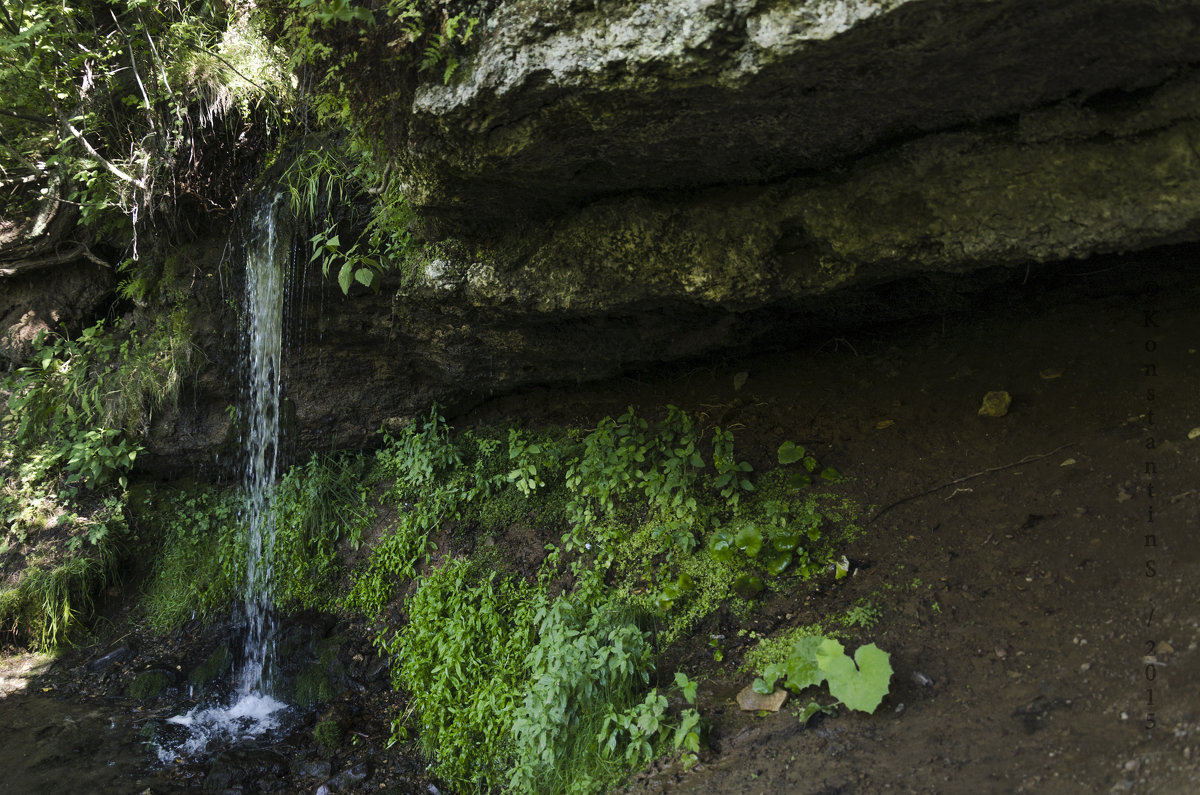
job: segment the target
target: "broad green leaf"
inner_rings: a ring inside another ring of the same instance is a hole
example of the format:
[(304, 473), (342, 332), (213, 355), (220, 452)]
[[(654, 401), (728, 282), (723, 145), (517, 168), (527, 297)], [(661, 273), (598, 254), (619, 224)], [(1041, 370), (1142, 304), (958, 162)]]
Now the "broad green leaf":
[(762, 534), (754, 524), (745, 524), (738, 531), (734, 538), (735, 545), (751, 558), (757, 557), (762, 547)]
[(819, 703), (815, 701), (811, 701), (801, 709), (797, 716), (801, 724), (805, 725), (813, 716), (819, 712), (831, 712), (829, 708), (824, 707)]
[(840, 560), (835, 562), (834, 566), (835, 570), (835, 580), (839, 580), (849, 575), (850, 569), (850, 564), (846, 556), (843, 555)]
[(734, 548), (732, 536), (725, 530), (718, 530), (709, 538), (709, 552), (711, 557), (718, 562), (729, 563), (733, 561), (733, 552)]
[(795, 489), (801, 489), (812, 484), (812, 479), (809, 475), (802, 473), (794, 473), (789, 480), (789, 485)]
[(818, 651), (824, 640), (823, 636), (815, 635), (800, 638), (793, 645), (786, 663), (787, 687), (797, 693), (807, 687), (820, 684), (825, 678), (825, 674), (819, 666), (817, 657)]
[(830, 640), (825, 640), (817, 654), (818, 663), (825, 672), (831, 695), (843, 703), (847, 708), (870, 713), (875, 711), (884, 696), (888, 693), (890, 680), (893, 672), (889, 654), (880, 650), (874, 643), (859, 647), (853, 660), (846, 655), (841, 644)]
[(354, 275), (355, 280), (367, 287), (371, 287), (375, 281), (377, 273), (369, 268), (359, 268), (355, 270)]
[(781, 465), (788, 465), (802, 459), (806, 453), (805, 448), (790, 441), (786, 441), (778, 448), (778, 460)]
[(791, 562), (793, 557), (791, 551), (780, 551), (769, 556), (765, 559), (764, 564), (767, 570), (771, 575), (776, 576), (780, 575), (787, 569)]
[(342, 266), (338, 276), (338, 282), (344, 294), (348, 294), (353, 278), (353, 266), (348, 262)]
[(798, 531), (789, 530), (778, 532), (772, 536), (772, 542), (776, 549), (782, 552), (792, 552), (799, 546), (800, 540), (800, 534)]

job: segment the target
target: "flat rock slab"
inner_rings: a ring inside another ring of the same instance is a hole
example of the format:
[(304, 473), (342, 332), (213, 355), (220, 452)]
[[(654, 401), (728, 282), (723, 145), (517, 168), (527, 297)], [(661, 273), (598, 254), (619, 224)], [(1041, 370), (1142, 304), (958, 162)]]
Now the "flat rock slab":
[(741, 710), (752, 712), (764, 711), (777, 712), (787, 700), (788, 696), (787, 691), (778, 689), (767, 695), (761, 694), (753, 690), (752, 686), (748, 685), (737, 694), (736, 699)]

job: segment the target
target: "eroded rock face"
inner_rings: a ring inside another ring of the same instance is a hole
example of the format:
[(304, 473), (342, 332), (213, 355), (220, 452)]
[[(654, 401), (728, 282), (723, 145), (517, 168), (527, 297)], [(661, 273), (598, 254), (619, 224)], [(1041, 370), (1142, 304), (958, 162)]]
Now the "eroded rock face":
[(22, 365), (32, 353), (34, 340), (39, 333), (67, 329), (77, 334), (81, 328), (92, 324), (112, 297), (115, 281), (111, 271), (86, 261), (69, 263), (52, 268), (6, 277), (0, 276), (0, 370)]
[[(485, 17), (483, 42), (449, 87), (429, 76), (416, 93), (395, 157), (426, 230), (444, 244), (411, 282), (389, 273), (379, 295), (356, 285), (348, 298), (311, 274), (285, 381), (287, 444), (292, 451), (372, 445), (380, 425), (424, 413), (435, 399), (453, 411), (485, 397), (534, 385), (602, 378), (663, 362), (786, 342), (808, 332), (951, 309), (971, 294), (1026, 275), (1035, 266), (1200, 240), (1200, 70), (1192, 67), (1200, 34), (1200, 2), (1132, 0), (585, 0), (500, 0)], [(207, 445), (237, 436), (223, 416), (230, 383), (209, 373), (204, 397), (163, 418), (152, 437), (155, 451), (200, 456)]]
[(637, 191), (691, 190), (708, 186), (749, 185), (821, 172), (860, 155), (938, 131), (979, 124), (1068, 100), (1081, 109), (1105, 95), (1159, 86), (1194, 61), (1200, 11), (1196, 1), (1099, 0), (748, 0), (505, 0), (485, 16), (483, 43), (449, 86), (429, 79), (418, 87), (402, 159), (408, 168), (413, 200), (448, 233), (545, 217), (602, 197)]

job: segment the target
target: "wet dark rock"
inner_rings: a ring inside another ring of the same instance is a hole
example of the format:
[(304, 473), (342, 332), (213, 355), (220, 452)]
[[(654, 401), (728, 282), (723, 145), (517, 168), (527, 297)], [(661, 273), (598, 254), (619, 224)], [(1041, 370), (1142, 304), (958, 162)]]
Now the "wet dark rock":
[(352, 790), (365, 782), (370, 776), (372, 772), (369, 763), (363, 761), (329, 779), (316, 789), (315, 795), (331, 795)]
[(282, 774), (288, 770), (288, 763), (283, 755), (271, 749), (252, 748), (234, 748), (223, 752), (214, 757), (210, 765), (204, 784), (205, 791), (238, 790), (253, 784), (260, 790), (262, 780), (279, 782)]
[(306, 778), (323, 779), (321, 780), (329, 779), (332, 774), (332, 763), (328, 760), (295, 760), (292, 765), (292, 771), (295, 776)]
[(136, 648), (131, 644), (124, 644), (119, 646), (100, 657), (88, 663), (87, 668), (89, 672), (96, 673), (104, 671), (116, 663), (128, 660), (136, 655)]
[(388, 677), (390, 667), (387, 659), (382, 657), (375, 657), (366, 668), (366, 677), (369, 682), (380, 682)]
[(171, 671), (161, 668), (153, 668), (138, 673), (130, 682), (127, 688), (127, 693), (130, 697), (141, 700), (156, 698), (164, 694), (167, 689), (174, 682), (174, 677)]

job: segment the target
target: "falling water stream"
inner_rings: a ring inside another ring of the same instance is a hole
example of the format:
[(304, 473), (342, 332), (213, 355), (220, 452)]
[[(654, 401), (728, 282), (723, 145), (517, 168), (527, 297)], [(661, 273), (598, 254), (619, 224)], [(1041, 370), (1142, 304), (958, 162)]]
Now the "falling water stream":
[(242, 668), (237, 673), (235, 690), (228, 705), (198, 707), (169, 721), (189, 728), (189, 738), (179, 747), (162, 749), (159, 756), (165, 758), (202, 751), (213, 738), (239, 739), (258, 736), (277, 726), (279, 715), (287, 706), (273, 697), (270, 675), (273, 654), (272, 627), (272, 555), (275, 526), (271, 500), (278, 467), (285, 286), (290, 239), (280, 231), (280, 201), (265, 202), (253, 219), (247, 246), (243, 334), (246, 349), (243, 416), (246, 420), (243, 523), (247, 533), (247, 573), (242, 610), (246, 631)]

